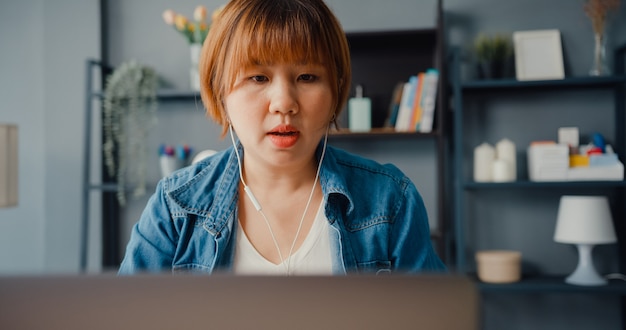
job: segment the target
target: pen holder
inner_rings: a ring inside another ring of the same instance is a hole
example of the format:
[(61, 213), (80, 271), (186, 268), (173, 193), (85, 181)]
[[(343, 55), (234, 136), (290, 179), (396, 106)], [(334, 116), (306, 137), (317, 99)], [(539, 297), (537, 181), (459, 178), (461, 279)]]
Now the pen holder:
[(164, 177), (168, 176), (176, 170), (180, 168), (184, 165), (182, 160), (174, 156), (166, 155), (161, 155), (160, 158), (160, 163), (161, 175)]

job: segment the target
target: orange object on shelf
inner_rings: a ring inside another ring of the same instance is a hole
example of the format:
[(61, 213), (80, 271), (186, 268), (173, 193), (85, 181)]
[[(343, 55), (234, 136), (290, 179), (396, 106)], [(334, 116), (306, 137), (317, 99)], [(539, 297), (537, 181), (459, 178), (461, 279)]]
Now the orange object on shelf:
[(569, 166), (572, 167), (585, 167), (589, 166), (590, 161), (590, 157), (587, 155), (574, 154), (576, 155), (570, 155), (569, 158)]

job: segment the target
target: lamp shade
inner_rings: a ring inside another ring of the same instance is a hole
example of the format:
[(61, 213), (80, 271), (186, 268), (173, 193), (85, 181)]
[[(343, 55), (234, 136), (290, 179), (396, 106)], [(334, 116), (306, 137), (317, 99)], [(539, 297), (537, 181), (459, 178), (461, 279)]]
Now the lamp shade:
[(554, 236), (554, 240), (561, 243), (580, 244), (605, 244), (617, 242), (607, 196), (562, 196), (559, 205), (556, 228)]

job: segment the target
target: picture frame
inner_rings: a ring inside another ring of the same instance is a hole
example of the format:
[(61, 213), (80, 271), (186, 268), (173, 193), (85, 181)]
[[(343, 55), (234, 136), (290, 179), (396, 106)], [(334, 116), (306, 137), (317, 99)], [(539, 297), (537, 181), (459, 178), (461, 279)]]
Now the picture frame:
[(542, 80), (552, 80), (565, 79), (564, 71), (561, 38), (560, 31), (556, 29), (548, 30), (518, 31), (513, 33), (515, 59), (516, 79), (521, 81)]

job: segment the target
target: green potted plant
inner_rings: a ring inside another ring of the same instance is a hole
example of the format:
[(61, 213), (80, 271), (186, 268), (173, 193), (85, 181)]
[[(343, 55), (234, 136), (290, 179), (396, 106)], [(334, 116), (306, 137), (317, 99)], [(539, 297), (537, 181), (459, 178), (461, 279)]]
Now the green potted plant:
[[(135, 61), (129, 61), (121, 64), (112, 74), (107, 77), (103, 105), (103, 124), (104, 138), (103, 145), (104, 161), (109, 175), (116, 178), (118, 188), (116, 194), (121, 205), (125, 204), (126, 198), (125, 189), (129, 186), (134, 186), (134, 196), (140, 196), (145, 194), (147, 162), (147, 139), (149, 130), (156, 122), (156, 112), (157, 104), (156, 91), (158, 83), (158, 77), (153, 69), (141, 65)], [(126, 182), (126, 178), (131, 178), (133, 182)]]
[(511, 58), (513, 48), (510, 38), (502, 34), (498, 34), (491, 36), (485, 34), (481, 34), (474, 40), (474, 53), (477, 61), (479, 77), (485, 79), (497, 79), (505, 77), (507, 73), (507, 69)]

